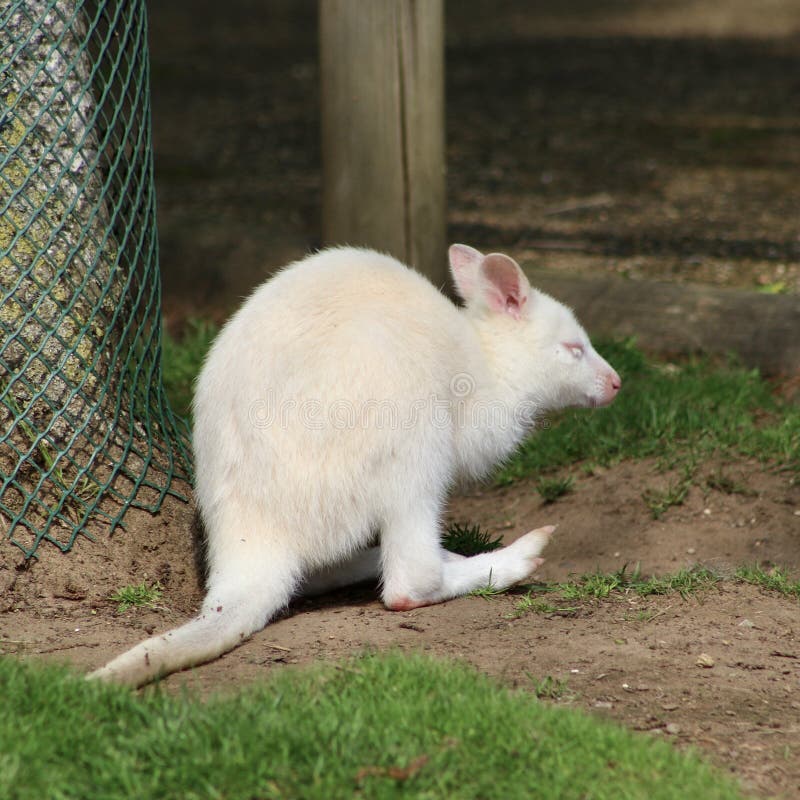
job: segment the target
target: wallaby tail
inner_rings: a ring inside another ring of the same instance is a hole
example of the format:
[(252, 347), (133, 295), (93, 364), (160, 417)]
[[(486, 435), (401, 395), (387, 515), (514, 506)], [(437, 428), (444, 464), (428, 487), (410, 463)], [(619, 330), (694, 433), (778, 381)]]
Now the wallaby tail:
[(137, 687), (176, 671), (210, 661), (239, 645), (252, 634), (264, 627), (277, 612), (288, 603), (293, 586), (266, 585), (259, 583), (251, 592), (243, 593), (240, 586), (234, 591), (213, 591), (209, 593), (198, 616), (181, 626), (143, 641), (87, 676), (91, 679), (122, 683)]

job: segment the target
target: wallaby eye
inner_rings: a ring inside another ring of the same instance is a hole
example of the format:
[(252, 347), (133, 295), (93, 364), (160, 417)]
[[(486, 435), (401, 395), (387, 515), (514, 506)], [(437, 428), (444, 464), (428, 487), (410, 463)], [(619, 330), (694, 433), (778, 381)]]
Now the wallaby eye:
[(575, 359), (579, 360), (583, 357), (584, 353), (584, 348), (582, 344), (576, 343), (565, 343), (564, 345)]

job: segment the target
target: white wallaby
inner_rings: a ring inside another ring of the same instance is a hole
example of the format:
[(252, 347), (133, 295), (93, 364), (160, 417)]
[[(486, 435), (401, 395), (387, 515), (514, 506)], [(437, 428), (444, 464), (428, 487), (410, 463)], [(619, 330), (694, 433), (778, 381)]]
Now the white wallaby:
[(446, 552), (440, 542), (442, 509), (455, 479), (481, 477), (513, 452), (543, 412), (570, 406), (596, 407), (610, 404), (620, 388), (620, 377), (596, 352), (570, 310), (532, 287), (512, 258), (455, 244), (449, 250), (451, 273), (465, 307), (459, 309), (419, 274), (389, 257), (366, 249), (327, 249), (285, 268), (254, 292), (218, 335), (198, 379), (195, 398), (196, 497), (207, 535), (208, 592), (199, 615), (181, 627), (142, 642), (91, 675), (138, 686), (162, 675), (219, 657), (268, 623), (299, 592), (318, 592), (372, 577), (381, 577), (383, 602), (391, 610), (406, 610), (447, 600), (489, 584), (501, 589), (528, 578), (543, 562), (539, 556), (554, 529), (548, 526), (528, 533), (503, 549), (465, 559)]

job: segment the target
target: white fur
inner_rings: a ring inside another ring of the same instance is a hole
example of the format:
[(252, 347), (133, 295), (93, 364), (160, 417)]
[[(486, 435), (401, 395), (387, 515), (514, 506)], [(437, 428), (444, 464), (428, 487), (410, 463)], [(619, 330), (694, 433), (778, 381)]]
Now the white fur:
[[(288, 267), (257, 289), (219, 333), (198, 380), (195, 399), (196, 496), (208, 536), (208, 593), (199, 616), (180, 628), (141, 643), (92, 675), (139, 685), (163, 674), (217, 657), (266, 624), (298, 590), (319, 591), (381, 574), (383, 600), (390, 609), (407, 609), (456, 597), (488, 583), (502, 589), (529, 576), (541, 563), (539, 556), (553, 529), (535, 530), (499, 551), (463, 560), (444, 552), (440, 543), (440, 521), (447, 494), (456, 478), (481, 476), (512, 453), (542, 412), (572, 405), (592, 406), (610, 403), (619, 388), (619, 377), (595, 351), (569, 309), (531, 287), (512, 259), (455, 244), (450, 251), (451, 270), (466, 307), (459, 310), (423, 277), (384, 254), (352, 248), (326, 250)], [(368, 549), (378, 535), (380, 548)]]

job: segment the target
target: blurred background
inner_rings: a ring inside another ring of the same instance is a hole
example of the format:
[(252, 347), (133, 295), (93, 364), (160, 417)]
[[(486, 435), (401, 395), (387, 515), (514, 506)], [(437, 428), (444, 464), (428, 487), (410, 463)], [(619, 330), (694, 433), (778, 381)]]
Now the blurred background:
[[(459, 0), (445, 5), (447, 239), (510, 253), (524, 265), (572, 275), (608, 275), (796, 295), (800, 292), (800, 8), (796, 0)], [(174, 0), (150, 4), (154, 144), (165, 317), (173, 334), (193, 315), (222, 320), (271, 270), (320, 246), (320, 85), (317, 0)]]

